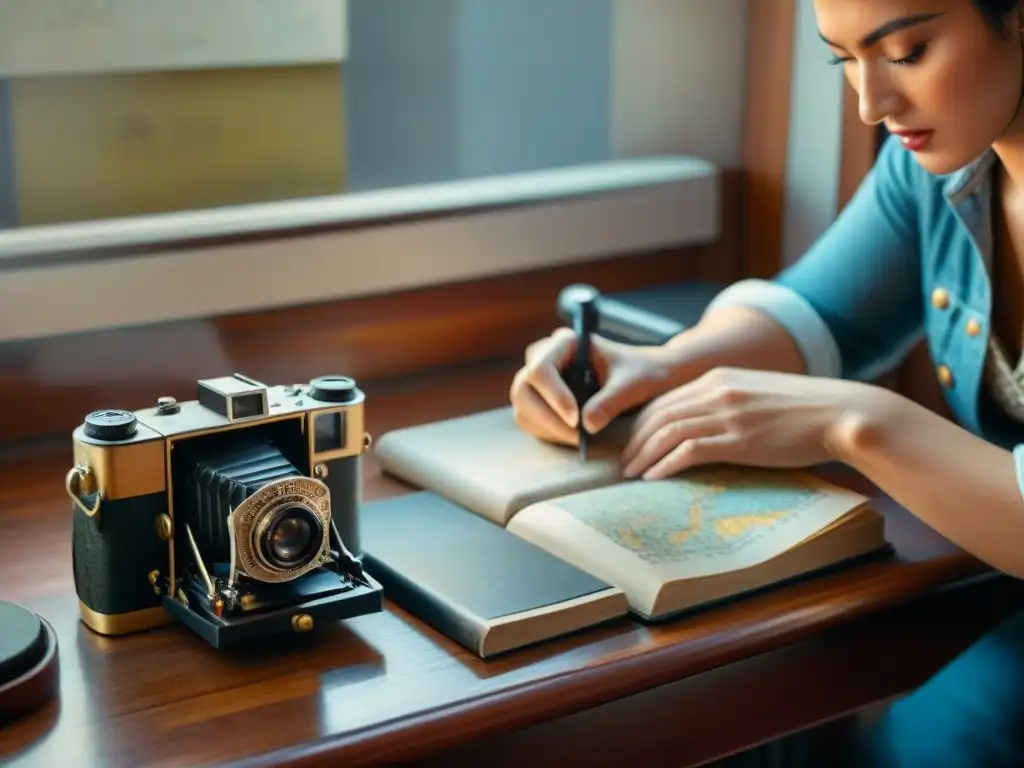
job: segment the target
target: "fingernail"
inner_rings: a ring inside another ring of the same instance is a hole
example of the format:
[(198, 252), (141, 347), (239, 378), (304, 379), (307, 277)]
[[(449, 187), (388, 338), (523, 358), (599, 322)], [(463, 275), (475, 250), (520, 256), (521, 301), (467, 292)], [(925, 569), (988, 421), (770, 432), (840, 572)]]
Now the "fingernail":
[(571, 428), (576, 428), (578, 421), (579, 415), (577, 410), (571, 410), (567, 412), (567, 416), (566, 421)]

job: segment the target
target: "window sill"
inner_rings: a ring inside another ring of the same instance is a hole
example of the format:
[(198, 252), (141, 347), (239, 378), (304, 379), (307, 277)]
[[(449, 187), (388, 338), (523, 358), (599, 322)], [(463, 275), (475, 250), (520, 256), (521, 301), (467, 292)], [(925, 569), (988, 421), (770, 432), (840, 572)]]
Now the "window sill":
[(354, 297), (567, 264), (617, 254), (713, 241), (720, 235), (720, 172), (714, 165), (693, 157), (666, 157), (616, 161), (601, 164), (353, 194), (214, 209), (0, 231), (0, 343), (73, 332), (223, 314)]

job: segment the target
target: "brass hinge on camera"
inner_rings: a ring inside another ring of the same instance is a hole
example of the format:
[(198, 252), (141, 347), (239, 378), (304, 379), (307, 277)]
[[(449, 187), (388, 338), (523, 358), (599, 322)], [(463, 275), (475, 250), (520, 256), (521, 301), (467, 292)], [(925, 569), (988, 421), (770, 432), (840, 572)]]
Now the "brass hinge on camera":
[[(101, 494), (97, 488), (95, 476), (87, 464), (81, 463), (67, 472), (65, 484), (68, 495), (87, 517), (93, 518), (98, 515), (101, 504)], [(82, 496), (95, 496), (94, 500), (90, 505)]]

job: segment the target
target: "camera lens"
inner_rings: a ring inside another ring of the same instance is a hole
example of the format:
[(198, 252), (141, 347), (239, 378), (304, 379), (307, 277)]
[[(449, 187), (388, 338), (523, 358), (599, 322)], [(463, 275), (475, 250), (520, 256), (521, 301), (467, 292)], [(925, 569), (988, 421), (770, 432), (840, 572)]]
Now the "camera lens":
[(263, 556), (270, 563), (281, 568), (292, 568), (306, 564), (319, 550), (323, 534), (321, 523), (315, 514), (303, 507), (291, 507), (286, 509), (268, 526), (260, 543)]
[(279, 559), (285, 561), (293, 561), (303, 553), (310, 542), (311, 534), (308, 523), (296, 517), (288, 517), (275, 527), (270, 544), (271, 548)]

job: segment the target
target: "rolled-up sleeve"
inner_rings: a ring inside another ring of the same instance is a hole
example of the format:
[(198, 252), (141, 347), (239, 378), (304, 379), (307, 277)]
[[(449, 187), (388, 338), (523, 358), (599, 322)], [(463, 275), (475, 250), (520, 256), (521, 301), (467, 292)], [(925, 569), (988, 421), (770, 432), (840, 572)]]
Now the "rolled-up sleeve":
[(899, 363), (920, 337), (923, 325), (920, 246), (918, 225), (919, 193), (915, 186), (923, 171), (913, 157), (893, 138), (885, 143), (873, 168), (834, 223), (797, 262), (769, 280), (746, 279), (729, 286), (709, 304), (707, 312), (722, 307), (739, 305), (754, 308), (775, 319), (792, 337), (803, 356), (808, 374), (864, 380), (876, 377)]
[(708, 306), (708, 311), (716, 308), (736, 305), (757, 309), (770, 316), (784, 328), (794, 340), (802, 354), (808, 375), (838, 378), (843, 373), (840, 349), (829, 327), (815, 309), (801, 294), (782, 284), (765, 280), (749, 279), (735, 283), (716, 296)]
[(1024, 498), (1024, 444), (1018, 444), (1013, 448), (1012, 453), (1015, 465), (1018, 489)]

